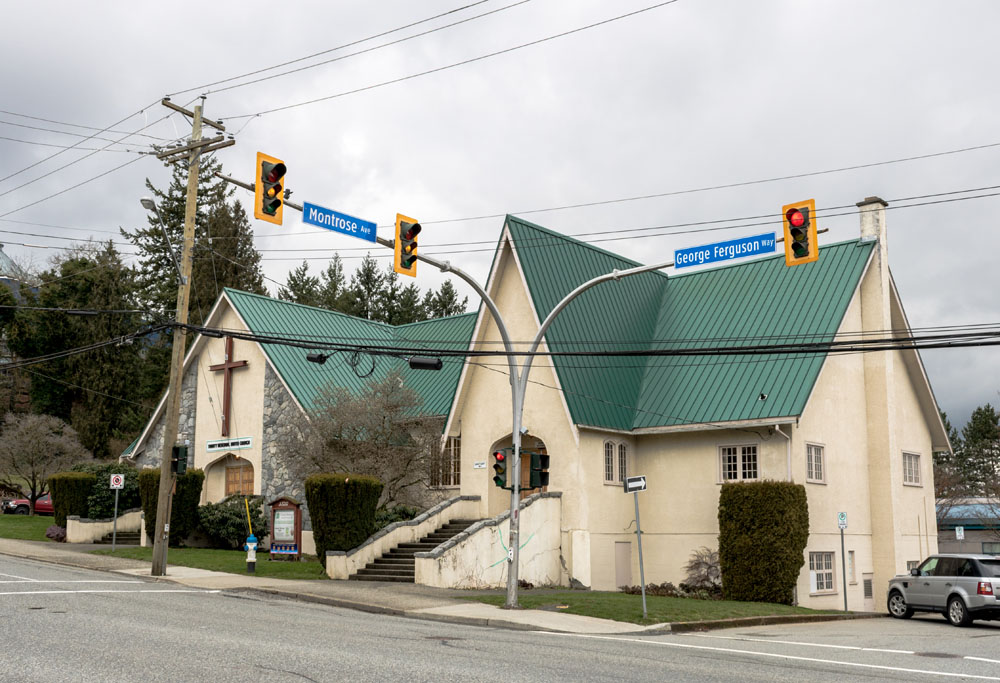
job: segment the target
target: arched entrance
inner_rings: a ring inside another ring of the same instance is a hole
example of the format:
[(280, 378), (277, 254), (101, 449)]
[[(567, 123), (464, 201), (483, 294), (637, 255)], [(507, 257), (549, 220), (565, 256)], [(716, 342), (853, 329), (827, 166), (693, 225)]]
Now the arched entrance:
[[(542, 491), (547, 491), (549, 487), (529, 490), (531, 471), (531, 454), (548, 455), (547, 449), (543, 440), (533, 435), (529, 434), (522, 436), (520, 474), (520, 488), (524, 495), (528, 495)], [(509, 509), (509, 491), (495, 486), (492, 480), (493, 474), (492, 470), (488, 473), (490, 490), (490, 514), (496, 514), (505, 509)], [(491, 468), (493, 463), (492, 452), (506, 448), (509, 455), (513, 446), (513, 440), (510, 435), (493, 443), (488, 461)], [(554, 463), (550, 463), (549, 471)]]
[(255, 473), (253, 464), (247, 459), (232, 453), (228, 453), (209, 464), (205, 469), (205, 485), (203, 502), (216, 502), (231, 495), (254, 495)]

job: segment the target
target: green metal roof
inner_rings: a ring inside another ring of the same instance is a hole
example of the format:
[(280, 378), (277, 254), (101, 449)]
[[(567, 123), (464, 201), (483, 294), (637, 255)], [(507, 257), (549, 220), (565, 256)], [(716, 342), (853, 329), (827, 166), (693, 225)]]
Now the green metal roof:
[[(467, 349), (475, 322), (475, 314), (471, 313), (395, 327), (324, 309), (310, 307), (228, 288), (224, 291), (252, 333), (298, 338), (314, 338), (318, 341), (407, 348), (422, 344), (439, 348)], [(386, 356), (376, 357), (374, 371), (370, 377), (361, 378), (371, 367), (370, 357), (360, 357), (357, 374), (349, 364), (350, 354), (341, 352), (320, 365), (306, 361), (308, 349), (267, 343), (260, 345), (274, 367), (300, 403), (308, 410), (312, 408), (324, 385), (332, 383), (358, 392), (368, 380), (383, 378), (391, 369), (399, 369), (408, 385), (418, 392), (424, 403), (424, 415), (446, 415), (450, 408), (462, 367), (462, 361), (445, 362), (442, 371), (411, 370), (405, 360)]]
[[(873, 245), (856, 240), (822, 247), (818, 262), (794, 267), (785, 267), (783, 255), (669, 277), (659, 271), (601, 284), (574, 300), (556, 319), (545, 337), (552, 351), (660, 349), (763, 343), (830, 340), (838, 328), (870, 255)], [(641, 428), (800, 416), (826, 355), (717, 356), (593, 358), (557, 357), (553, 360), (574, 423), (626, 430)], [(543, 319), (568, 292), (595, 276), (639, 264), (509, 215), (506, 220), (539, 318)]]

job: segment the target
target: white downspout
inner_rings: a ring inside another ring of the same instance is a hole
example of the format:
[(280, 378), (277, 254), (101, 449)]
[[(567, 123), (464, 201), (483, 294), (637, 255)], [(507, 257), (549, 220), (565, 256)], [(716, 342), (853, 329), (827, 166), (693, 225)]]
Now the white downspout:
[(775, 424), (775, 431), (786, 439), (786, 450), (787, 472), (787, 479), (790, 483), (793, 481), (792, 476), (791, 453), (790, 444), (790, 436), (782, 432), (780, 424)]

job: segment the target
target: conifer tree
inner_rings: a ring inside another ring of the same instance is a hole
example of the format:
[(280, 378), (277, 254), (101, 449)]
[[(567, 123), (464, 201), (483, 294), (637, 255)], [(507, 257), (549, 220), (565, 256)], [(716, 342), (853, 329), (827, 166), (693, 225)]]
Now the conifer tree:
[(320, 282), (318, 277), (310, 275), (307, 261), (303, 260), (302, 264), (289, 273), (286, 283), (287, 287), (279, 289), (278, 298), (299, 304), (311, 306), (319, 306), (321, 297)]

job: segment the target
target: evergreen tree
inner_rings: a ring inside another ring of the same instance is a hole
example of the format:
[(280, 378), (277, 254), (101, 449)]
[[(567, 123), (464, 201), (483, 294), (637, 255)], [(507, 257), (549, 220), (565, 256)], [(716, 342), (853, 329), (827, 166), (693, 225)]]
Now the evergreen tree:
[(385, 276), (379, 271), (376, 261), (370, 255), (366, 255), (356, 272), (352, 275), (349, 287), (345, 295), (345, 305), (343, 311), (352, 315), (370, 320), (383, 320), (384, 294)]
[(421, 301), (419, 288), (414, 283), (410, 283), (399, 292), (397, 310), (398, 308), (397, 318), (390, 323), (398, 325), (426, 320), (427, 316)]
[(1000, 473), (1000, 414), (989, 404), (975, 408), (969, 421), (962, 430), (961, 449), (956, 455), (956, 466), (963, 476), (971, 491), (978, 495), (982, 495), (986, 492), (996, 487), (996, 482)]
[(346, 280), (342, 262), (339, 254), (335, 254), (328, 266), (321, 274), (320, 279), (318, 302), (318, 306), (331, 310), (340, 311), (344, 305), (344, 299), (346, 291)]
[[(222, 168), (217, 160), (209, 158), (202, 161), (199, 167), (195, 240), (189, 308), (189, 323), (201, 325), (222, 289), (227, 286), (265, 295), (259, 253), (254, 249), (252, 227), (239, 201), (229, 202), (235, 190), (213, 175)], [(137, 277), (142, 307), (169, 319), (173, 318), (177, 294), (177, 275), (173, 258), (164, 236), (165, 230), (178, 262), (182, 253), (187, 186), (187, 163), (173, 164), (171, 181), (166, 191), (159, 190), (147, 179), (146, 184), (157, 204), (163, 223), (162, 228), (155, 212), (149, 213), (147, 227), (121, 231), (124, 238), (137, 247), (141, 257)]]
[(303, 260), (302, 264), (291, 272), (287, 279), (287, 288), (279, 288), (278, 298), (299, 304), (318, 307), (321, 303), (320, 279), (309, 274), (309, 267), (307, 261)]
[(446, 280), (437, 292), (432, 295), (430, 291), (424, 301), (425, 312), (428, 318), (436, 318), (457, 315), (465, 312), (468, 301), (467, 296), (459, 303), (457, 291), (450, 280)]

